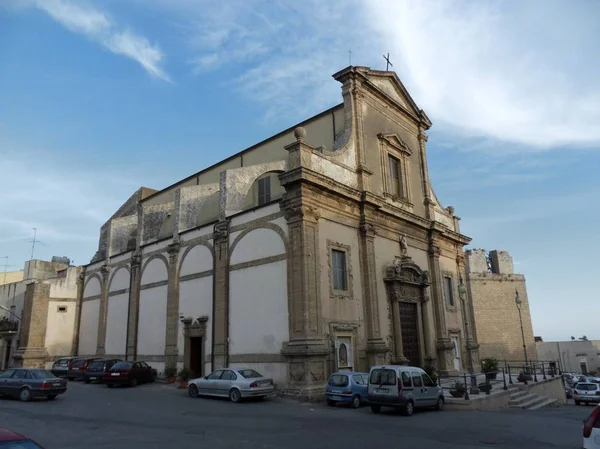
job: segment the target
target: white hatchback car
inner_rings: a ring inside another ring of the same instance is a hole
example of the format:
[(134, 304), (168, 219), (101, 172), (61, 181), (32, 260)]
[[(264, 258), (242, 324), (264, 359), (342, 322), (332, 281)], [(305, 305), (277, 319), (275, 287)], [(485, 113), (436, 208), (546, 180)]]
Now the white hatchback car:
[(598, 405), (590, 415), (587, 420), (584, 421), (583, 436), (583, 449), (600, 449), (600, 405)]
[(587, 405), (591, 403), (600, 403), (600, 384), (595, 383), (591, 382), (579, 382), (573, 387), (572, 392), (573, 397), (575, 405), (579, 405), (583, 403)]

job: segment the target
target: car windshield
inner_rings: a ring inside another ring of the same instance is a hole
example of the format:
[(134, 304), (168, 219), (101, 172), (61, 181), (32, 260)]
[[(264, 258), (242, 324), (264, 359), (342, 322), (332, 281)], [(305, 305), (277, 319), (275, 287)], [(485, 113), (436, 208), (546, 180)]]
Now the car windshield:
[(85, 362), (85, 359), (80, 359), (72, 362), (71, 367), (73, 368), (80, 367), (84, 366)]
[(54, 378), (55, 376), (47, 370), (38, 369), (36, 370), (30, 370), (30, 371), (32, 375), (35, 379), (43, 379)]
[(394, 370), (388, 369), (374, 369), (371, 373), (369, 383), (376, 385), (396, 385), (396, 375)]
[(245, 369), (243, 370), (238, 370), (238, 373), (242, 376), (247, 379), (252, 378), (256, 378), (263, 377), (261, 374), (254, 370), (250, 369)]
[(344, 387), (348, 385), (349, 381), (349, 380), (348, 376), (340, 374), (333, 374), (329, 379), (329, 384), (330, 386), (339, 387)]
[(88, 371), (102, 371), (104, 366), (104, 362), (100, 361), (95, 361), (97, 362), (92, 362), (88, 367)]
[(111, 370), (127, 370), (131, 369), (132, 366), (131, 363), (123, 362), (119, 362), (112, 366)]
[(594, 391), (598, 389), (598, 386), (595, 384), (590, 384), (592, 383), (587, 384), (579, 383), (578, 385), (577, 383), (576, 389), (582, 391)]

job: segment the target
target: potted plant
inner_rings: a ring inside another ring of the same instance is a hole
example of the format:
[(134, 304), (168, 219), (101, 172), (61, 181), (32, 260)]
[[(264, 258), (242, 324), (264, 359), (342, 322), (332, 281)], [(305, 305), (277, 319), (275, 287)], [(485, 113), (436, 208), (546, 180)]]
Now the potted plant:
[(433, 382), (433, 383), (437, 384), (438, 380), (438, 376), (435, 367), (432, 365), (427, 365), (423, 368), (425, 372), (426, 372)]
[(165, 367), (164, 374), (167, 381), (167, 383), (174, 383), (176, 379), (175, 378), (175, 377), (177, 373), (177, 367), (175, 363), (170, 363)]
[(178, 388), (187, 388), (188, 386), (188, 381), (192, 378), (194, 373), (189, 369), (184, 367), (179, 371), (178, 375), (178, 379), (180, 383)]
[(532, 374), (526, 374), (526, 373), (522, 371), (519, 375), (517, 379), (518, 382), (523, 382), (528, 381), (528, 382), (533, 380), (533, 376), (530, 375)]
[(486, 358), (482, 360), (482, 367), (483, 371), (486, 375), (486, 379), (496, 379), (498, 371), (498, 360), (492, 357), (490, 358)]
[(482, 392), (487, 394), (491, 391), (492, 387), (492, 384), (486, 382), (478, 385), (478, 389)]
[(457, 381), (453, 384), (453, 385), (450, 390), (450, 394), (455, 398), (465, 397), (464, 396), (467, 390), (465, 385), (463, 382)]

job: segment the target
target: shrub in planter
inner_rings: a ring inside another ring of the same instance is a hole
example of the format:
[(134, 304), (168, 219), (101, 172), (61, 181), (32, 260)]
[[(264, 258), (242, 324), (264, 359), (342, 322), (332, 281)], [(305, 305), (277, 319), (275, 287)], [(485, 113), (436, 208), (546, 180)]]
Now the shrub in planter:
[(486, 375), (487, 380), (488, 379), (496, 379), (498, 371), (498, 360), (495, 358), (486, 358), (482, 360), (482, 367), (483, 371)]
[(183, 368), (179, 371), (178, 375), (178, 379), (180, 383), (179, 388), (187, 388), (188, 386), (188, 382), (192, 377), (194, 373), (189, 369), (187, 368)]
[(478, 389), (482, 392), (487, 394), (487, 393), (491, 391), (492, 387), (492, 385), (488, 383), (478, 384)]
[(165, 379), (166, 377), (168, 383), (174, 383), (175, 381), (175, 377), (177, 373), (177, 368), (176, 364), (173, 363), (166, 366), (164, 371)]
[(454, 397), (457, 398), (464, 397), (465, 394), (467, 390), (465, 385), (463, 382), (457, 381), (453, 384), (453, 385), (450, 390), (450, 394)]
[(438, 376), (435, 367), (432, 365), (427, 365), (422, 369), (426, 372), (433, 382), (437, 384), (438, 378)]
[(531, 374), (526, 374), (523, 372), (521, 372), (518, 377), (517, 380), (519, 382), (523, 382), (528, 381), (528, 382), (533, 380), (533, 376), (529, 375)]

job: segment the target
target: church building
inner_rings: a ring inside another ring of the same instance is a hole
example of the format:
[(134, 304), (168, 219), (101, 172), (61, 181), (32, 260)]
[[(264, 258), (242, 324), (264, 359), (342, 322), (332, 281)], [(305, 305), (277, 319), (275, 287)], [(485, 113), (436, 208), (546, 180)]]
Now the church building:
[(80, 275), (75, 348), (78, 355), (102, 355), (144, 360), (163, 373), (166, 366), (188, 367), (199, 376), (221, 367), (251, 367), (272, 378), (283, 392), (305, 398), (321, 395), (328, 375), (335, 370), (368, 370), (371, 365), (386, 363), (434, 366), (440, 374), (463, 372), (480, 363), (471, 297), (462, 283), (466, 279), (464, 247), (471, 239), (461, 233), (453, 207), (442, 207), (434, 192), (427, 167), (427, 131), (432, 124), (426, 114), (417, 106), (395, 73), (350, 65), (332, 76), (341, 84), (342, 103), (159, 191), (141, 187), (101, 228), (98, 251)]

